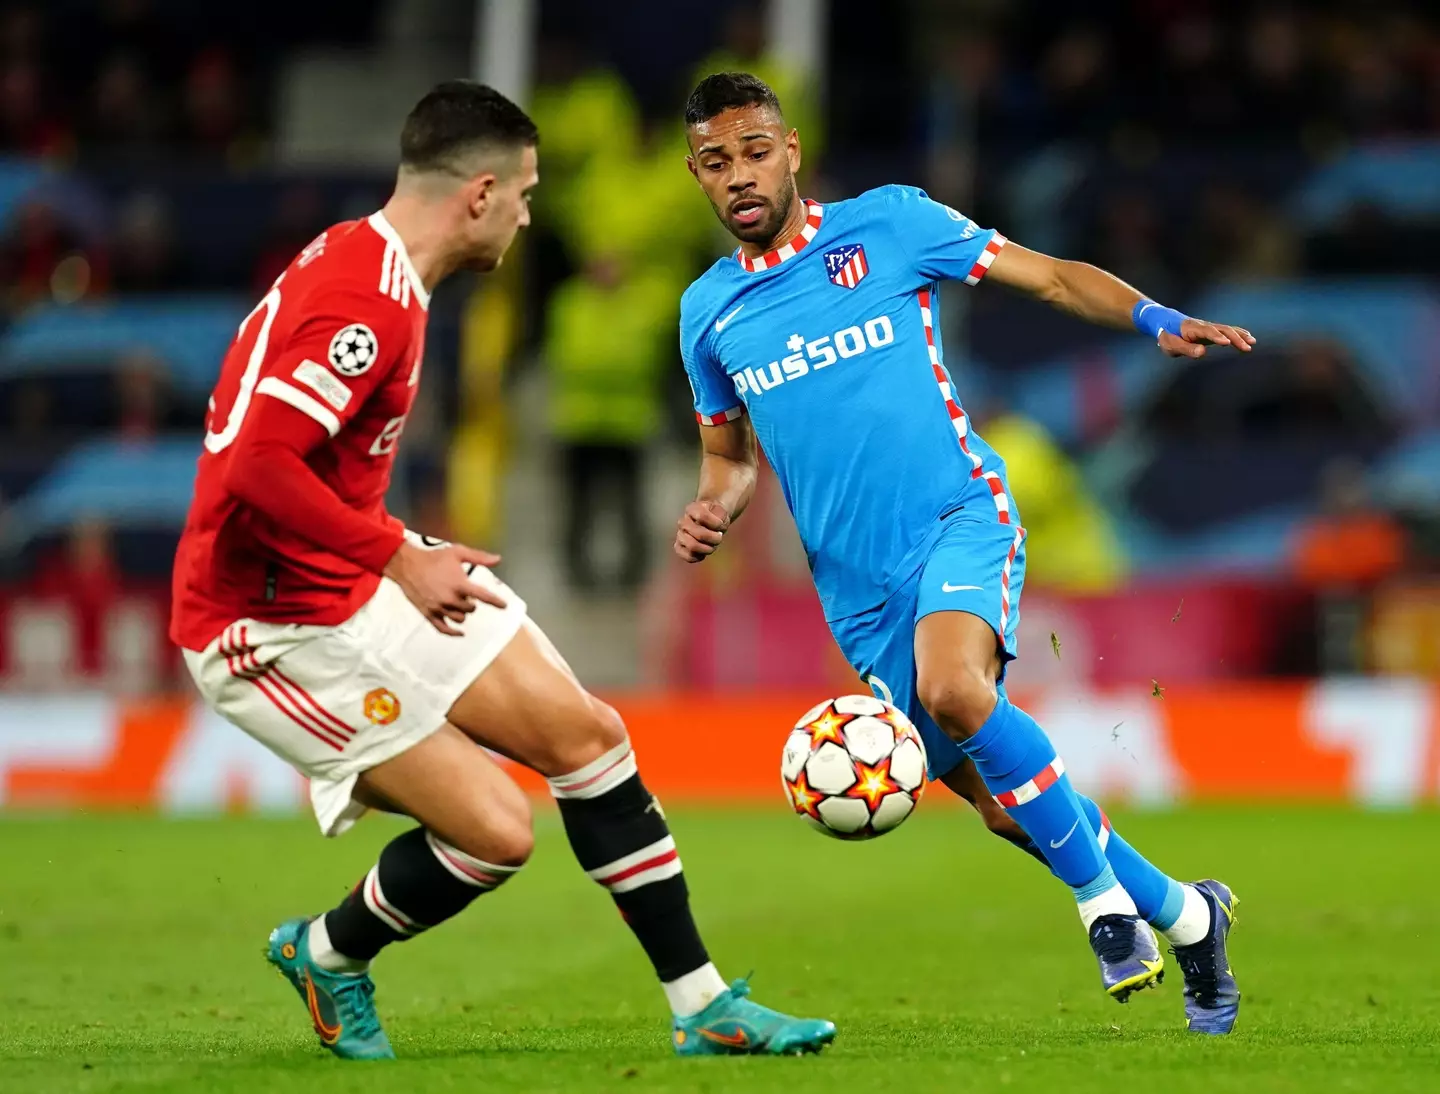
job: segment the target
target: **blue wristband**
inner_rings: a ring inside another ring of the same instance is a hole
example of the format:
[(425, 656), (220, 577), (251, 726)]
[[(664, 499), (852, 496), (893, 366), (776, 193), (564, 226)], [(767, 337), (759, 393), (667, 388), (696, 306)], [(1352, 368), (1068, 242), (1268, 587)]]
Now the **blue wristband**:
[(1178, 337), (1181, 332), (1181, 325), (1188, 317), (1176, 310), (1162, 306), (1153, 301), (1143, 298), (1137, 302), (1132, 312), (1132, 322), (1138, 331), (1156, 339), (1162, 330)]

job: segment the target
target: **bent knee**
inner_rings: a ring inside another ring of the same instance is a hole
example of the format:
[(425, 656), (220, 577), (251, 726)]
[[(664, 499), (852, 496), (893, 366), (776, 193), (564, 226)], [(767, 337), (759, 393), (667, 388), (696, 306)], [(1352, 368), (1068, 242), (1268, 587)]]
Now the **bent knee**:
[(562, 778), (579, 772), (628, 744), (628, 732), (621, 716), (613, 707), (592, 696), (588, 696), (586, 711), (552, 741), (548, 750), (549, 754), (538, 769), (550, 779)]
[(958, 672), (936, 679), (922, 679), (917, 682), (917, 694), (922, 705), (943, 731), (952, 739), (963, 740), (977, 732), (993, 711), (997, 700), (997, 691), (994, 676), (988, 668), (968, 667)]
[(453, 840), (458, 849), (484, 862), (509, 868), (518, 868), (527, 862), (534, 849), (533, 818), (529, 799), (518, 786), (510, 782), (502, 791), (488, 786), (483, 796), (477, 795), (467, 818)]
[(522, 866), (529, 860), (534, 848), (534, 835), (529, 803), (521, 793), (522, 808), (511, 807), (491, 819), (484, 837), (486, 853), (478, 856), (495, 865), (516, 868)]

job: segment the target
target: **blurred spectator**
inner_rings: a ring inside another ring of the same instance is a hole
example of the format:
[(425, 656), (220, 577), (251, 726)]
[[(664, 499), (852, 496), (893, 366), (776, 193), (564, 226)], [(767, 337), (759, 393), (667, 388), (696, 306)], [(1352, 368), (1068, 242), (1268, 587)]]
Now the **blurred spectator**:
[[(550, 304), (544, 354), (552, 378), (551, 417), (554, 434), (561, 443), (567, 498), (565, 541), (571, 580), (579, 588), (591, 589), (612, 584), (633, 589), (645, 576), (649, 543), (642, 476), (645, 447), (661, 428), (660, 375), (673, 359), (672, 339), (678, 303), (670, 277), (644, 268), (629, 269), (619, 254), (598, 254), (589, 261), (583, 273), (560, 286)], [(597, 533), (604, 530), (609, 516), (617, 519), (623, 554), (615, 574), (603, 575), (595, 560)]]
[(255, 291), (263, 294), (303, 248), (315, 238), (327, 225), (325, 205), (320, 191), (313, 186), (298, 184), (285, 189), (279, 200), (274, 221), (255, 261), (251, 284)]
[(1233, 183), (1216, 183), (1207, 187), (1202, 197), (1192, 240), (1185, 250), (1194, 284), (1219, 280), (1256, 280), (1288, 276), (1296, 269), (1299, 247), (1292, 231), (1281, 216), (1246, 189)]
[(1298, 530), (1290, 553), (1296, 579), (1319, 589), (1364, 588), (1396, 574), (1406, 559), (1405, 533), (1393, 516), (1373, 505), (1363, 466), (1349, 459), (1332, 461), (1322, 473), (1320, 513)]
[(1161, 218), (1153, 199), (1144, 191), (1120, 190), (1106, 200), (1101, 214), (1097, 258), (1100, 265), (1155, 300), (1176, 299), (1175, 280), (1161, 253)]
[(0, 65), (8, 66), (37, 60), (41, 54), (43, 33), (43, 23), (38, 12), (34, 7), (16, 4), (0, 11)]
[(50, 440), (53, 411), (53, 399), (46, 385), (38, 380), (29, 380), (21, 383), (15, 388), (9, 401), (7, 420), (4, 438), (8, 445), (24, 448)]
[[(224, 51), (213, 49), (201, 53), (192, 61), (186, 79), (183, 105), (186, 135), (193, 151), (206, 158), (232, 161), (246, 157), (243, 101), (239, 82), (232, 59)], [(250, 154), (254, 152), (252, 136)]]
[(1089, 491), (1078, 468), (1039, 423), (1010, 411), (984, 421), (978, 431), (1004, 457), (1008, 479), (1026, 530), (1027, 558), (1026, 585), (1073, 593), (1098, 593), (1113, 590), (1125, 576), (1126, 566), (1123, 550), (1106, 514)]
[(108, 280), (107, 265), (101, 252), (89, 244), (47, 200), (36, 198), (24, 203), (18, 211), (10, 229), (0, 241), (0, 285), (4, 286), (9, 310), (19, 309), (40, 301), (56, 299), (69, 303), (89, 293), (102, 290)]
[(136, 57), (125, 53), (112, 54), (102, 65), (93, 86), (87, 122), (82, 131), (81, 151), (83, 156), (110, 162), (144, 163), (153, 161), (170, 129), (166, 107), (152, 89), (149, 76)]
[(1243, 34), (1247, 65), (1244, 97), (1251, 124), (1280, 139), (1294, 139), (1301, 131), (1314, 109), (1319, 88), (1311, 70), (1311, 60), (1305, 53), (1305, 30), (1299, 14), (1291, 10), (1280, 9), (1260, 12), (1251, 19)]
[(112, 601), (120, 590), (120, 573), (115, 559), (110, 528), (100, 519), (80, 519), (70, 529), (64, 542), (39, 560), (34, 579), (34, 592), (42, 596), (63, 597), (78, 607), (83, 615), (97, 615)]
[(122, 207), (117, 219), (112, 246), (112, 287), (117, 293), (150, 293), (184, 288), (184, 280), (177, 255), (167, 206), (159, 193), (142, 191), (131, 195)]
[(68, 155), (71, 143), (66, 127), (48, 112), (42, 96), (42, 81), (39, 69), (32, 61), (23, 60), (12, 63), (0, 70), (0, 148), (7, 152), (24, 154), (42, 158), (56, 158)]
[(152, 356), (142, 353), (127, 355), (119, 364), (114, 375), (117, 427), (119, 433), (124, 440), (141, 442), (153, 439), (157, 432), (170, 424), (171, 402), (168, 383), (162, 364)]
[(1052, 43), (1042, 59), (1039, 73), (1048, 115), (1047, 129), (1068, 134), (1085, 133), (1100, 134), (1106, 132), (1116, 119), (1114, 96), (1112, 50), (1110, 41), (1100, 29), (1091, 24), (1069, 28)]
[(1407, 546), (1404, 532), (1393, 516), (1373, 505), (1363, 466), (1354, 461), (1341, 459), (1328, 464), (1322, 476), (1321, 511), (1297, 531), (1291, 550), (1291, 560), (1295, 578), (1315, 591), (1320, 668), (1329, 675), (1359, 672), (1363, 667), (1363, 638), (1368, 605), (1367, 594), (1383, 581), (1396, 575), (1405, 562)]

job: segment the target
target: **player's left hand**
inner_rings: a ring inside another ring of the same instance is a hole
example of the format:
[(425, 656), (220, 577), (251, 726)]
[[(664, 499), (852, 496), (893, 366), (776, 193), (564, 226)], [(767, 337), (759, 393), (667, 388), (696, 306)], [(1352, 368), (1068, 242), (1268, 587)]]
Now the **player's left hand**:
[(1211, 323), (1203, 320), (1188, 318), (1181, 324), (1181, 333), (1178, 337), (1162, 330), (1158, 338), (1158, 346), (1169, 356), (1197, 359), (1205, 355), (1207, 345), (1232, 346), (1240, 352), (1249, 352), (1256, 342), (1255, 337), (1245, 329), (1229, 325)]

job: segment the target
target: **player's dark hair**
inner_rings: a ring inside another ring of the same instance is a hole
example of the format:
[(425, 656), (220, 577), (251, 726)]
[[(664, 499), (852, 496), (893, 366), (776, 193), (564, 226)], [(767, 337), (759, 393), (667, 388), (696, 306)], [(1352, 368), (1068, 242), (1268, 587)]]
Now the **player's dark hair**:
[(762, 79), (747, 73), (728, 72), (713, 74), (701, 80), (689, 96), (685, 108), (685, 123), (687, 127), (704, 122), (729, 109), (760, 105), (772, 108), (778, 116), (782, 114), (781, 105), (774, 91)]
[(478, 149), (489, 148), (509, 151), (538, 145), (538, 130), (534, 123), (520, 107), (490, 86), (468, 80), (450, 80), (437, 85), (418, 102), (407, 118), (400, 134), (401, 166), (417, 171), (460, 171), (459, 158)]

